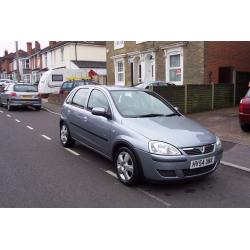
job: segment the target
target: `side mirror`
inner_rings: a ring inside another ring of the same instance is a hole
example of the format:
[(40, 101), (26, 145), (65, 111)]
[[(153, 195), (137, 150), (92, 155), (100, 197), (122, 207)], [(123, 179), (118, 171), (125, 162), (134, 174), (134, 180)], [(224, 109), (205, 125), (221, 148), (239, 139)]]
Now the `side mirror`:
[(93, 115), (107, 117), (105, 118), (110, 118), (111, 116), (105, 109), (105, 108), (100, 107), (96, 107), (94, 108), (93, 108), (91, 112)]

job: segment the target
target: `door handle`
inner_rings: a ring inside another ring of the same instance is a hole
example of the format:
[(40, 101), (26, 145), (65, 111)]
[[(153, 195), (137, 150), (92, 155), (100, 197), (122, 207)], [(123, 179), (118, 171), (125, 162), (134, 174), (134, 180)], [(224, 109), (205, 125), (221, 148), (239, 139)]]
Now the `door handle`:
[(84, 117), (83, 118), (84, 122), (87, 122), (88, 118), (86, 116)]

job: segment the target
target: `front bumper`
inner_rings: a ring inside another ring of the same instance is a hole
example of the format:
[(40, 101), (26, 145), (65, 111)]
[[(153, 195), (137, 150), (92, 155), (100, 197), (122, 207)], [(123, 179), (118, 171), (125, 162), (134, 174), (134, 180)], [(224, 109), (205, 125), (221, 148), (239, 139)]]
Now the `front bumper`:
[[(220, 161), (222, 157), (223, 150), (217, 151), (211, 153), (200, 155), (182, 155), (177, 157), (173, 156), (164, 156), (156, 155), (137, 149), (136, 151), (141, 163), (145, 179), (156, 181), (172, 181), (176, 180), (189, 179), (209, 174), (216, 170), (219, 165)], [(205, 158), (212, 157), (216, 157), (214, 163), (205, 167), (190, 169), (191, 161), (194, 160), (204, 159)]]

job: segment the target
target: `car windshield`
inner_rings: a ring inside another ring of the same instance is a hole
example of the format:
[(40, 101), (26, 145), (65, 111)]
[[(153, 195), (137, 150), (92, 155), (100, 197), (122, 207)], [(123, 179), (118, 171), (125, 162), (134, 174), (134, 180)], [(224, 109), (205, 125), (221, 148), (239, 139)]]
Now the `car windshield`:
[(174, 109), (155, 94), (153, 92), (149, 92), (137, 90), (111, 90), (111, 95), (118, 110), (122, 116), (131, 118), (144, 117), (169, 116), (173, 116), (178, 114)]
[(14, 87), (14, 91), (17, 92), (36, 92), (38, 91), (37, 86), (29, 85), (21, 84), (19, 85), (15, 85)]

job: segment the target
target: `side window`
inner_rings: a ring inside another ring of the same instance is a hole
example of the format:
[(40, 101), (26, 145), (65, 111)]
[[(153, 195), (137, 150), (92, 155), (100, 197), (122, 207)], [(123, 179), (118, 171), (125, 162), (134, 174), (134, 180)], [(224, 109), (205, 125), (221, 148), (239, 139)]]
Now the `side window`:
[(83, 89), (79, 89), (74, 96), (72, 100), (72, 104), (80, 107), (84, 107), (88, 93), (89, 89), (85, 88)]
[(105, 109), (107, 112), (109, 109), (109, 105), (108, 101), (106, 97), (101, 91), (97, 90), (93, 90), (90, 95), (88, 103), (87, 109), (91, 110), (96, 107), (106, 108)]

